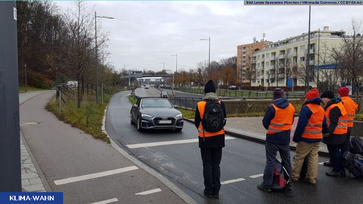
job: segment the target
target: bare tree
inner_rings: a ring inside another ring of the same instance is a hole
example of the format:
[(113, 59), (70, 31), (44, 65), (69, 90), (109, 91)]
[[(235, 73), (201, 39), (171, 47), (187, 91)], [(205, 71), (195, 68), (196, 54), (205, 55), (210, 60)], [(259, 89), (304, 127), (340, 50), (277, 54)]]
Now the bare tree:
[[(95, 64), (102, 64), (99, 56), (96, 60), (95, 49), (94, 16), (85, 11), (85, 3), (82, 1), (75, 1), (76, 11), (71, 11), (65, 14), (65, 28), (62, 34), (62, 43), (60, 47), (64, 61), (62, 69), (65, 73), (78, 81), (77, 106), (80, 107), (86, 83), (94, 84), (96, 75)], [(108, 39), (101, 36), (97, 41), (97, 45), (102, 51), (102, 46)]]
[(333, 57), (336, 62), (336, 66), (341, 72), (342, 79), (342, 83), (351, 83), (354, 91), (355, 89), (355, 97), (358, 104), (360, 101), (359, 95), (359, 91), (362, 87), (363, 67), (363, 39), (360, 33), (359, 34), (362, 22), (356, 22), (353, 18), (352, 23), (352, 32), (350, 35), (346, 35), (342, 36), (342, 43), (340, 47), (332, 49)]
[[(334, 59), (332, 51), (332, 47), (328, 47), (326, 43), (323, 43), (322, 47), (320, 48), (319, 49), (319, 53), (318, 57), (317, 62), (319, 66), (317, 68), (314, 72), (313, 76), (319, 90), (334, 90), (335, 87), (338, 82), (339, 74), (338, 68), (333, 69), (333, 65), (338, 63)], [(332, 46), (335, 47), (337, 46)]]

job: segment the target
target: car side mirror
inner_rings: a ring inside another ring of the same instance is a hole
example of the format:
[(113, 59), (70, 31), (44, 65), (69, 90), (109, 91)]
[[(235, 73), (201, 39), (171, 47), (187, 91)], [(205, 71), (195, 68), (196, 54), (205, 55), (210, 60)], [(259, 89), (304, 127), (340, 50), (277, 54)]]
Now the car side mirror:
[(174, 105), (174, 108), (179, 108), (179, 106), (178, 105)]
[(138, 105), (137, 104), (133, 104), (134, 109), (135, 108), (138, 108)]

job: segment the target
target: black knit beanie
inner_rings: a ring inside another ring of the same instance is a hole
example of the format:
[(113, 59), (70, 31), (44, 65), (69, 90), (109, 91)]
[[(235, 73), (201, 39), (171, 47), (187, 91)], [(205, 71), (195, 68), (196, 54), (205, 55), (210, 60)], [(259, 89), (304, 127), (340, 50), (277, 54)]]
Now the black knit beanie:
[(332, 91), (324, 91), (321, 95), (320, 99), (321, 98), (327, 98), (332, 99), (336, 96), (335, 95)]
[(209, 80), (205, 86), (204, 93), (213, 92), (214, 92), (215, 94), (216, 90), (215, 86), (212, 80)]

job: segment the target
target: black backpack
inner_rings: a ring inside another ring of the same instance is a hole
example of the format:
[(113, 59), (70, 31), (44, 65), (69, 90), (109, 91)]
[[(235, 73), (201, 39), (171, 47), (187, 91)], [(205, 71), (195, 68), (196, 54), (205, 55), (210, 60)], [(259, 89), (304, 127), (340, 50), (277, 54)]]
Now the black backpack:
[(224, 112), (220, 103), (216, 100), (207, 100), (206, 103), (203, 117), (202, 121), (202, 125), (205, 131), (210, 132), (217, 132), (223, 129), (223, 128), (225, 124), (225, 119)]
[(350, 152), (352, 152), (354, 154), (358, 154), (363, 155), (363, 142), (361, 138), (357, 136), (355, 136), (350, 139)]
[(363, 179), (363, 156), (359, 154), (352, 154), (351, 152), (347, 151), (342, 154), (342, 159), (341, 161), (344, 166), (349, 172), (351, 174), (356, 178), (359, 179)]

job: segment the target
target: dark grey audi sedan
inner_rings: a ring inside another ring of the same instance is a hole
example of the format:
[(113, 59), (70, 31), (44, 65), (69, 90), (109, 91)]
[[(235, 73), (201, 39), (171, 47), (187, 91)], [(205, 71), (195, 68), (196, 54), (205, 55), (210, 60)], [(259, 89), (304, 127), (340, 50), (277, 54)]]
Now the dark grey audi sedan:
[(130, 118), (131, 124), (136, 124), (137, 130), (140, 132), (147, 129), (171, 129), (180, 132), (183, 127), (183, 117), (181, 111), (177, 110), (177, 106), (173, 105), (167, 98), (146, 97), (144, 98), (139, 98), (136, 103), (132, 105), (130, 112)]

